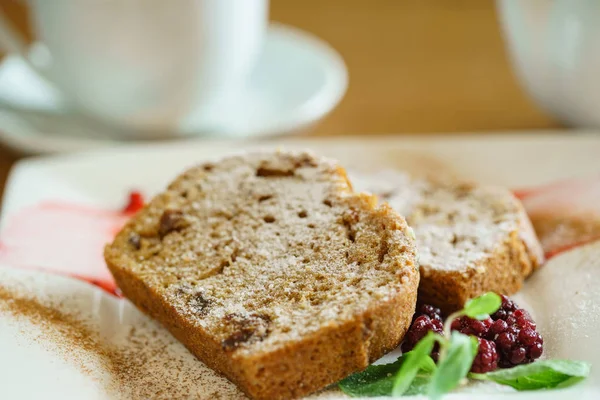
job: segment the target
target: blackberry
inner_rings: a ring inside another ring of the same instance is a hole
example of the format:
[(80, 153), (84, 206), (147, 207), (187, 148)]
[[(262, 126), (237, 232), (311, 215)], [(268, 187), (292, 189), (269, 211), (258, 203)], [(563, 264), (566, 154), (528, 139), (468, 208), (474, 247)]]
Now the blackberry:
[(487, 338), (489, 330), (493, 323), (491, 318), (484, 320), (477, 320), (464, 316), (454, 320), (451, 325), (451, 330), (456, 330), (462, 333), (467, 335), (471, 335), (480, 338)]
[(430, 317), (431, 319), (435, 319), (441, 321), (443, 321), (441, 310), (431, 305), (425, 304), (421, 304), (417, 309), (414, 316), (413, 320), (417, 318), (422, 315), (426, 315)]
[(522, 364), (530, 363), (539, 358), (543, 352), (543, 339), (539, 332), (536, 331), (536, 325), (527, 311), (518, 307), (515, 303), (506, 296), (502, 295), (502, 307), (491, 317), (494, 321), (488, 330), (487, 339), (495, 342), (500, 357), (498, 363), (502, 368), (507, 368)]
[[(435, 332), (439, 334), (443, 334), (443, 324), (440, 316), (440, 319), (432, 318), (428, 315), (422, 314), (414, 320), (405, 336), (404, 340), (401, 346), (402, 352), (407, 352), (413, 349), (416, 344), (430, 331)], [(432, 358), (437, 361), (439, 354), (439, 346), (436, 344), (431, 354)]]
[(488, 334), (488, 339), (493, 340), (498, 335), (501, 333), (505, 332), (508, 327), (508, 325), (505, 320), (499, 319), (493, 322), (489, 329)]
[(518, 308), (515, 303), (505, 295), (500, 295), (502, 300), (501, 306), (491, 317), (494, 321), (499, 319), (504, 320)]
[(484, 373), (488, 372), (493, 371), (498, 368), (498, 363), (499, 357), (497, 352), (496, 345), (493, 341), (491, 341), (478, 337), (479, 346), (477, 355), (476, 356), (471, 367), (471, 372), (478, 373)]

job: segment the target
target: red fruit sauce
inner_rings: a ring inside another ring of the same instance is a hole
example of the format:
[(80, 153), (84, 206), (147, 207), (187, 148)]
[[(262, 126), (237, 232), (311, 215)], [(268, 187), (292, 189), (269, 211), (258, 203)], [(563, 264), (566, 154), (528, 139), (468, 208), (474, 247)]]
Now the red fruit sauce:
[(103, 247), (111, 241), (129, 217), (143, 206), (143, 197), (138, 191), (130, 193), (128, 205), (121, 211), (106, 210), (66, 203), (46, 202), (22, 210), (11, 218), (2, 233), (0, 244), (0, 262), (7, 265), (31, 269), (37, 269), (72, 276), (100, 287), (110, 293), (118, 295), (118, 289), (103, 260)]
[(129, 195), (129, 202), (122, 211), (123, 213), (127, 214), (131, 214), (135, 213), (141, 209), (144, 205), (144, 198), (142, 194), (138, 191), (131, 191)]

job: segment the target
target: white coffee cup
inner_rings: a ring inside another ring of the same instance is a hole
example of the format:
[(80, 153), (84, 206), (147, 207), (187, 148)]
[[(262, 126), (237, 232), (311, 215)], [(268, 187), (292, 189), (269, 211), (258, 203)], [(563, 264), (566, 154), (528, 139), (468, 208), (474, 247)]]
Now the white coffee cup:
[(498, 9), (506, 40), (515, 71), (524, 87), (539, 105), (565, 123), (570, 125), (582, 127), (600, 127), (600, 0), (498, 0)]
[(50, 55), (47, 65), (33, 65), (28, 58), (28, 51), (19, 37), (4, 18), (0, 19), (0, 44), (8, 51), (20, 54), (37, 72), (61, 92), (77, 107), (95, 116), (138, 131), (172, 132), (182, 118), (192, 112), (199, 115), (210, 113), (218, 104), (225, 103), (243, 84), (252, 68), (259, 53), (268, 22), (268, 0), (29, 0), (35, 33)]

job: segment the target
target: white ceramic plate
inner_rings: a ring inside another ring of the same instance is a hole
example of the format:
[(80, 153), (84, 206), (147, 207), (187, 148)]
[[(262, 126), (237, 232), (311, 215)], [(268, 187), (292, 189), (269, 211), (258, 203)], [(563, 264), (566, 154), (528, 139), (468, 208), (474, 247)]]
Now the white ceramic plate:
[[(213, 373), (193, 357), (162, 328), (141, 314), (126, 300), (117, 300), (94, 286), (70, 278), (18, 269), (13, 264), (0, 267), (0, 286), (16, 290), (24, 296), (37, 298), (39, 303), (57, 308), (69, 316), (59, 332), (48, 326), (15, 316), (1, 306), (4, 300), (0, 289), (0, 398), (12, 399), (119, 398), (217, 398), (241, 398), (239, 392), (223, 378)], [(589, 135), (571, 136), (535, 134), (523, 135), (365, 139), (285, 142), (287, 147), (312, 149), (319, 153), (337, 158), (356, 169), (406, 168), (416, 173), (442, 171), (482, 181), (517, 187), (528, 187), (575, 176), (592, 176), (600, 173), (600, 137)], [(56, 201), (117, 210), (132, 187), (150, 194), (156, 192), (186, 166), (242, 149), (276, 145), (268, 143), (258, 145), (227, 142), (199, 143), (126, 147), (80, 154), (32, 159), (19, 163), (11, 175), (6, 191), (2, 213), (2, 225), (5, 229), (12, 220), (40, 202)], [(594, 243), (555, 257), (529, 280), (516, 300), (531, 310), (545, 338), (545, 357), (587, 360), (593, 364), (592, 375), (583, 383), (572, 388), (554, 391), (521, 393), (499, 391), (495, 386), (482, 385), (451, 395), (449, 399), (529, 399), (600, 398), (600, 244)], [(68, 324), (86, 327), (85, 336), (73, 339)], [(341, 398), (340, 392), (328, 391), (315, 396), (319, 398)], [(108, 348), (122, 355), (117, 361), (107, 356)], [(61, 232), (61, 223), (52, 227), (57, 237)]]

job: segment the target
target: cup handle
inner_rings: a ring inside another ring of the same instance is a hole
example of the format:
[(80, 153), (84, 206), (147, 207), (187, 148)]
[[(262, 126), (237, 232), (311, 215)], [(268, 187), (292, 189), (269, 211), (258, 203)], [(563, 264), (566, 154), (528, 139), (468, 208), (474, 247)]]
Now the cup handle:
[(5, 16), (1, 11), (0, 13), (0, 48), (6, 52), (18, 56), (29, 68), (46, 81), (51, 84), (51, 80), (44, 71), (32, 62), (29, 56), (29, 47), (24, 39), (19, 32), (15, 29), (13, 25)]

